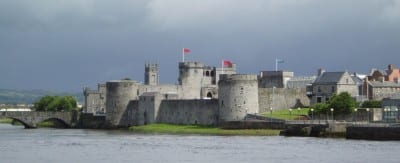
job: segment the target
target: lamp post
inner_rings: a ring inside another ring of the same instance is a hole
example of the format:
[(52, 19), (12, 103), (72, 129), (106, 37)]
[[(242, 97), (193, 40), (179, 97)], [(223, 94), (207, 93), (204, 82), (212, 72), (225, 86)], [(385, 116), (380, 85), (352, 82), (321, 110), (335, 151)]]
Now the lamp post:
[(333, 113), (334, 109), (332, 108), (329, 110), (331, 111), (331, 115), (332, 121), (334, 120)]
[(273, 110), (271, 106), (270, 108), (270, 113), (272, 116), (272, 110)]
[(397, 123), (398, 117), (398, 108), (395, 108), (395, 120)]
[(358, 119), (357, 115), (358, 117), (357, 113), (358, 109), (356, 108), (354, 109), (355, 113), (355, 124), (357, 124), (357, 117)]
[(312, 122), (313, 124), (314, 116), (313, 117), (314, 114), (313, 113), (314, 109), (312, 108), (311, 107), (312, 118)]
[(383, 118), (384, 122), (387, 122), (387, 117), (386, 112), (387, 114), (387, 109), (386, 106), (383, 110)]
[(366, 108), (367, 114), (367, 119), (368, 117), (367, 121), (369, 124), (370, 120), (370, 109), (368, 108)]
[[(300, 116), (300, 107), (298, 107), (297, 109), (298, 115), (298, 119)], [(300, 120), (300, 119), (299, 118), (299, 120)]]
[(292, 116), (291, 112), (292, 114), (292, 109), (289, 109), (289, 117), (291, 120), (291, 114)]

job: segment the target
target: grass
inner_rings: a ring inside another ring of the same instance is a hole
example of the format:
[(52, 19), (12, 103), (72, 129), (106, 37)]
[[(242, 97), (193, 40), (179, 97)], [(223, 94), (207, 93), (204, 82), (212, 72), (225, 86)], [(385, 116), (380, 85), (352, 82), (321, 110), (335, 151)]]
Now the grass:
[(39, 123), (38, 122), (37, 127), (50, 128), (54, 128), (58, 126), (53, 122), (51, 121), (43, 121)]
[(13, 120), (9, 118), (0, 118), (0, 123), (6, 123), (11, 124)]
[(308, 115), (308, 112), (310, 108), (301, 108), (300, 110), (296, 109), (292, 109), (292, 112), (290, 113), (289, 109), (279, 110), (273, 111), (271, 115), (271, 112), (265, 112), (260, 115), (262, 115), (266, 117), (281, 119), (288, 120), (295, 120), (300, 115)]
[(274, 136), (279, 135), (280, 131), (281, 130), (263, 129), (242, 129), (228, 130), (215, 127), (211, 126), (191, 125), (183, 125), (163, 124), (149, 124), (151, 125), (139, 126), (133, 126), (128, 129), (135, 132), (146, 133), (157, 133), (180, 134), (188, 134), (211, 135), (242, 135), (263, 136)]

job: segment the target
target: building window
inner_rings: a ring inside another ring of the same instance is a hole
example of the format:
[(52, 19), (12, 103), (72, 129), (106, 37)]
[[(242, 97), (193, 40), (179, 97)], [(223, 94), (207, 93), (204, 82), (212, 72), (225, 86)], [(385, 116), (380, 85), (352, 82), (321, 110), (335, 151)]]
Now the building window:
[(318, 92), (321, 92), (321, 88), (319, 86), (318, 88)]
[(317, 97), (317, 103), (321, 103), (322, 102), (322, 98), (321, 97)]
[(335, 87), (333, 85), (331, 88), (331, 92), (334, 93), (335, 91)]

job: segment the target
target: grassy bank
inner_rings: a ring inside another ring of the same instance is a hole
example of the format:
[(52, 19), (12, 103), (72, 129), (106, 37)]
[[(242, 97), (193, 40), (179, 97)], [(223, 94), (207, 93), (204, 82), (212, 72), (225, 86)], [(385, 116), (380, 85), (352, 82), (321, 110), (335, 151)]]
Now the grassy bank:
[(57, 126), (54, 122), (50, 121), (44, 121), (39, 123), (38, 122), (37, 127), (48, 128), (56, 128)]
[(297, 119), (300, 116), (304, 115), (308, 115), (309, 108), (301, 108), (300, 110), (296, 109), (292, 109), (291, 113), (289, 109), (278, 110), (270, 112), (265, 112), (260, 115), (262, 115), (266, 117), (276, 118), (278, 119), (293, 120)]
[(6, 123), (11, 124), (13, 120), (9, 118), (0, 118), (0, 123)]
[(210, 126), (190, 125), (182, 125), (162, 124), (149, 124), (151, 125), (139, 126), (134, 126), (129, 128), (129, 130), (136, 132), (147, 133), (157, 133), (180, 134), (189, 134), (212, 135), (244, 135), (265, 136), (272, 136), (279, 135), (280, 131), (281, 130), (263, 129), (245, 129), (231, 130), (227, 130), (215, 127)]

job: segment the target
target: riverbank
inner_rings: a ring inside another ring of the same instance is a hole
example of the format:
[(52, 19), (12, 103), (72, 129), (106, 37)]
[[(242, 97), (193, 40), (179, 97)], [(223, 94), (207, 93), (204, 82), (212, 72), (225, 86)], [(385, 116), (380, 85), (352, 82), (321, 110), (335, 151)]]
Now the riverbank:
[[(48, 128), (63, 128), (63, 126), (59, 124), (52, 121), (44, 121), (39, 123), (38, 122), (37, 127)], [(0, 118), (0, 123), (7, 124), (15, 125), (20, 126), (24, 124), (21, 124), (21, 123), (10, 118)]]
[(133, 126), (128, 129), (131, 131), (143, 133), (156, 133), (179, 134), (188, 134), (211, 135), (239, 135), (244, 136), (242, 135), (255, 136), (278, 136), (281, 131), (282, 130), (264, 129), (239, 129), (231, 130), (223, 129), (212, 126), (189, 125), (182, 125), (162, 124), (149, 124), (151, 125), (139, 126)]
[(0, 118), (0, 123), (4, 123), (11, 124), (13, 120), (9, 118)]

